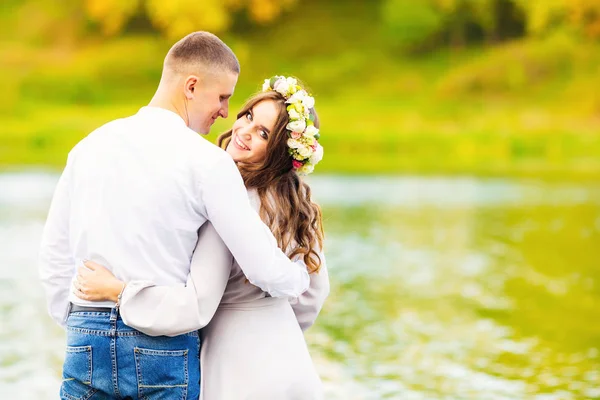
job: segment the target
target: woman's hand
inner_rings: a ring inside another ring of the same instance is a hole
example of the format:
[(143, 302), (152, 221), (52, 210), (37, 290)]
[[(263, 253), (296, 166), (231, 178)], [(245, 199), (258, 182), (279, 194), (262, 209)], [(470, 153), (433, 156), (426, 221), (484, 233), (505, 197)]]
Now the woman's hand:
[(95, 301), (101, 301), (105, 300), (117, 302), (119, 295), (125, 286), (125, 282), (119, 280), (108, 270), (103, 266), (92, 261), (84, 261), (85, 267), (79, 267), (77, 276), (74, 282), (74, 292), (76, 296), (84, 300)]

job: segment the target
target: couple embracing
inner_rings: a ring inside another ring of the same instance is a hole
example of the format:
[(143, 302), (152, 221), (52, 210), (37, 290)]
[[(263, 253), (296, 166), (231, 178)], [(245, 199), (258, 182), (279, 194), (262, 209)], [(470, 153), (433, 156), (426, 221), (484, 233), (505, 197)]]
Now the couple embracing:
[(95, 130), (72, 149), (55, 191), (43, 235), (40, 256), (40, 272), (52, 318), (67, 329), (67, 345), (60, 395), (62, 399), (189, 399), (222, 400), (262, 399), (322, 399), (321, 386), (302, 333), (313, 324), (328, 294), (329, 282), (323, 250), (323, 233), (320, 208), (311, 199), (311, 190), (300, 176), (310, 173), (324, 155), (319, 140), (319, 123), (312, 98), (295, 79), (278, 76), (265, 80), (261, 91), (250, 98), (239, 113), (231, 129), (219, 136), (216, 147), (196, 133), (207, 134), (217, 118), (225, 118), (240, 70), (237, 58), (226, 44), (208, 32), (194, 32), (173, 45), (165, 58), (160, 84), (150, 104), (131, 117), (115, 120)]

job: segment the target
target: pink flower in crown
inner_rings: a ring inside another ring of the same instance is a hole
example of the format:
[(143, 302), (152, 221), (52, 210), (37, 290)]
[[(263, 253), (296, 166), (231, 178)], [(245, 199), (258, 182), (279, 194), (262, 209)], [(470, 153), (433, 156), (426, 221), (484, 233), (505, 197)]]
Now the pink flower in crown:
[(292, 131), (291, 133), (291, 137), (294, 139), (299, 139), (302, 135), (302, 133), (300, 132)]
[(303, 163), (297, 160), (293, 160), (293, 168), (298, 169), (302, 167)]
[(317, 142), (316, 142), (310, 147), (314, 150), (312, 151), (315, 151), (317, 150)]

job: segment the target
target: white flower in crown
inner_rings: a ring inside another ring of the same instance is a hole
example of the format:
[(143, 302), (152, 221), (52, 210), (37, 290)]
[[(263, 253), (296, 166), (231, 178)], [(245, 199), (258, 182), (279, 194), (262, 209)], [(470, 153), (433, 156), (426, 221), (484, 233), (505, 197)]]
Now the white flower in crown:
[(308, 96), (307, 92), (303, 89), (296, 92), (291, 96), (289, 98), (286, 102), (286, 103), (291, 104), (299, 102), (302, 102), (305, 97)]
[(302, 102), (306, 109), (309, 109), (314, 108), (315, 102), (314, 98), (312, 96), (308, 95), (303, 98)]
[(303, 146), (303, 144), (299, 141), (297, 139), (289, 138), (287, 142), (288, 147), (289, 147), (292, 149), (297, 149)]
[(303, 88), (295, 93), (285, 102), (289, 104), (294, 104), (300, 102), (303, 106), (306, 111), (314, 107), (315, 103), (314, 98), (307, 93)]
[(323, 157), (324, 153), (324, 149), (321, 145), (317, 143), (316, 148), (316, 149), (311, 156), (309, 160), (310, 164), (315, 165), (321, 161)]
[(286, 129), (287, 129), (293, 132), (297, 132), (302, 133), (306, 128), (306, 122), (303, 118), (298, 120), (292, 121), (287, 124)]
[(302, 118), (302, 117), (294, 108), (290, 108), (290, 109), (288, 112), (288, 113), (290, 120), (298, 120)]
[(302, 157), (307, 158), (311, 156), (313, 152), (313, 150), (310, 146), (306, 146), (304, 144), (302, 147), (298, 148), (298, 152)]
[(291, 95), (295, 94), (299, 87), (297, 84), (297, 80), (295, 78), (289, 77), (287, 78), (286, 79), (287, 84), (288, 82), (289, 88), (288, 92), (290, 96)]
[(278, 92), (285, 97), (287, 97), (289, 88), (289, 85), (285, 79), (279, 78), (273, 85), (273, 90), (277, 91)]
[(319, 130), (314, 125), (310, 125), (308, 126), (307, 126), (303, 134), (303, 136), (309, 137), (313, 137), (314, 138), (317, 133), (318, 135)]
[(306, 175), (312, 173), (315, 165), (323, 159), (323, 148), (317, 141), (320, 136), (319, 131), (310, 119), (310, 109), (314, 108), (315, 102), (314, 98), (299, 86), (295, 78), (280, 76), (275, 76), (270, 79), (265, 80), (262, 88), (264, 93), (270, 90), (278, 92), (286, 99), (289, 121), (285, 128), (290, 131), (290, 137), (287, 142), (289, 148), (288, 152), (292, 158), (293, 168), (301, 175)]
[(283, 96), (287, 98), (293, 95), (296, 91), (297, 83), (296, 79), (292, 78), (286, 78), (279, 76), (273, 85), (273, 90), (277, 91)]
[(264, 84), (263, 82), (262, 90), (263, 92), (267, 91), (271, 89), (270, 84), (270, 79), (265, 79)]
[(314, 146), (316, 140), (314, 137), (305, 135), (306, 134), (302, 134), (302, 140), (305, 144), (310, 146)]
[(305, 107), (303, 103), (298, 101), (291, 104), (290, 105), (290, 110), (295, 110), (300, 116), (300, 118), (307, 119), (309, 115), (309, 110)]
[(298, 173), (302, 175), (307, 175), (313, 172), (315, 166), (309, 163), (307, 163), (305, 164), (297, 170)]

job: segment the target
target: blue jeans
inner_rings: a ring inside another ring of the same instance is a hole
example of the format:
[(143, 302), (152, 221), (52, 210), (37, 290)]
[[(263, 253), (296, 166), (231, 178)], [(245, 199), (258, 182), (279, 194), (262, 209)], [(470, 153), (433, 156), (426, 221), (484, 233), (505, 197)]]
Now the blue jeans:
[(114, 309), (110, 312), (71, 312), (67, 321), (67, 348), (63, 371), (63, 381), (60, 393), (62, 400), (146, 399), (151, 400), (192, 399), (199, 399), (200, 366), (199, 361), (200, 340), (197, 331), (174, 337), (151, 337), (125, 325), (118, 315), (118, 311)]

